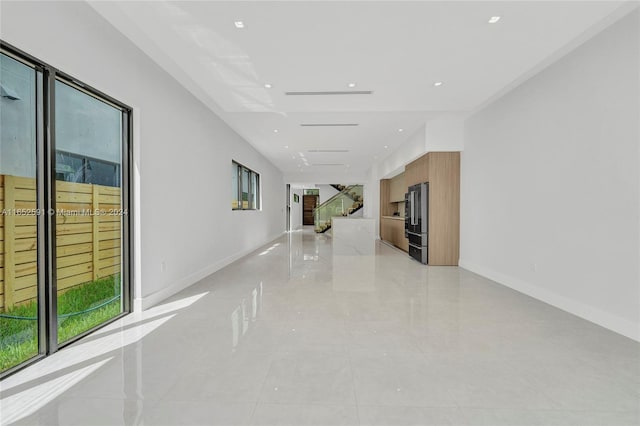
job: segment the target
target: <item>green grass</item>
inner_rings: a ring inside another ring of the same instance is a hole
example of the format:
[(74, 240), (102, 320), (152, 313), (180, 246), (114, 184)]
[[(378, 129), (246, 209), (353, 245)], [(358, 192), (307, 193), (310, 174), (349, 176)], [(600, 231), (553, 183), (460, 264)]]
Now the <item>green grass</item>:
[[(62, 343), (116, 316), (121, 312), (119, 298), (100, 308), (84, 313), (64, 318), (64, 314), (80, 312), (98, 305), (120, 293), (120, 275), (115, 275), (78, 286), (66, 292), (58, 297), (58, 312), (63, 318), (59, 318), (58, 331), (58, 341)], [(37, 321), (0, 318), (0, 372), (5, 370), (36, 355), (38, 351), (37, 336), (38, 338)], [(37, 305), (35, 301), (23, 305), (17, 306), (3, 313), (12, 316), (37, 317)]]

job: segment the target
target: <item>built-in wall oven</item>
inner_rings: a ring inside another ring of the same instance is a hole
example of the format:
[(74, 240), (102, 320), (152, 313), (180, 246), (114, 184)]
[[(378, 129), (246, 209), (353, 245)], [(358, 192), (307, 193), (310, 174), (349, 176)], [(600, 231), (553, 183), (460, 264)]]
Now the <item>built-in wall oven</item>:
[(412, 186), (408, 188), (408, 193), (405, 194), (405, 236), (409, 241), (409, 255), (418, 261), (424, 264), (428, 264), (428, 205), (429, 183), (420, 183)]

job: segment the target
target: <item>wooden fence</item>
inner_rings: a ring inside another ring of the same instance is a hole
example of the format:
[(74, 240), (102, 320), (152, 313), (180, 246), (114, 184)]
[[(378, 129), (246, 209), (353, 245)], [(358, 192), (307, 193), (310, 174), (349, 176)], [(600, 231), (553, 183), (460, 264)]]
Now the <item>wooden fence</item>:
[[(121, 207), (120, 188), (88, 184), (56, 181), (56, 238), (57, 284), (59, 293), (79, 285), (120, 272), (121, 254), (121, 217), (117, 212)], [(37, 294), (37, 215), (23, 215), (26, 210), (36, 208), (36, 179), (4, 175), (0, 175), (0, 213), (0, 246), (0, 311), (34, 300)], [(101, 211), (98, 215), (89, 212)]]

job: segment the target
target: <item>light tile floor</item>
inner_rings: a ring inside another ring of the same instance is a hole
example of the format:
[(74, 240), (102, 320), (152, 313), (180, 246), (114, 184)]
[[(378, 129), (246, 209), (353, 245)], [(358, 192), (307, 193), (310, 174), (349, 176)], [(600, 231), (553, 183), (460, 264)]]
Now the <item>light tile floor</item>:
[(291, 233), (205, 279), (152, 309), (127, 317), (0, 383), (0, 423), (63, 425), (459, 425), (640, 425), (640, 344), (630, 340), (457, 267), (425, 267), (397, 250), (378, 242), (371, 254), (358, 256), (333, 250), (330, 238), (307, 231)]

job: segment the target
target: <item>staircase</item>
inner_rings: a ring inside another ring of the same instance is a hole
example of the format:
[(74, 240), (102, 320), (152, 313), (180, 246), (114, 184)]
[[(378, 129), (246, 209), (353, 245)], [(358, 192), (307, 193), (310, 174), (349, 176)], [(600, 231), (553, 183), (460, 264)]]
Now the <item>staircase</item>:
[(331, 228), (331, 218), (338, 216), (348, 216), (363, 208), (363, 185), (352, 185), (348, 186), (340, 185), (332, 185), (335, 189), (342, 188), (339, 193), (335, 195), (323, 203), (314, 210), (314, 218), (315, 232), (319, 233), (323, 233)]

